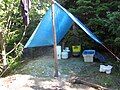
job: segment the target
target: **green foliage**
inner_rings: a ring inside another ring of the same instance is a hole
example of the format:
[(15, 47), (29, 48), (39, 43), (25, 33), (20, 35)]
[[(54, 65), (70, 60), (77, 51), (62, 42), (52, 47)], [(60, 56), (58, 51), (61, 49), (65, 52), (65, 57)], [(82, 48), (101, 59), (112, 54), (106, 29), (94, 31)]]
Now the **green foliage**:
[(117, 39), (116, 37), (114, 41), (116, 46), (119, 46), (120, 44), (120, 37), (117, 37)]
[[(13, 67), (17, 65), (18, 61), (20, 58), (22, 54), (23, 48), (24, 47), (23, 44), (25, 44), (28, 39), (31, 35), (32, 33), (35, 29), (37, 25), (45, 13), (45, 12), (48, 8), (50, 6), (50, 2), (52, 1), (46, 0), (40, 0), (40, 2), (37, 1), (39, 0), (32, 0), (32, 6), (30, 12), (30, 24), (28, 28), (27, 27), (27, 32), (25, 37), (22, 43), (18, 43), (20, 44), (16, 47), (17, 43), (21, 40), (23, 32), (24, 32), (24, 28), (23, 21), (21, 15), (20, 0), (4, 0), (0, 1), (0, 27), (2, 27), (5, 33), (4, 34), (4, 39), (6, 43), (6, 53), (7, 53), (13, 49), (14, 48), (15, 48), (13, 52), (9, 54), (8, 53), (7, 58), (9, 65)], [(38, 4), (40, 3), (41, 4), (40, 8), (38, 8)]]
[[(120, 25), (119, 27), (120, 21), (120, 1), (118, 0), (78, 0), (74, 1), (73, 0), (74, 4), (70, 4), (71, 0), (68, 0), (61, 3), (65, 3), (63, 5), (69, 9), (69, 11), (82, 20), (84, 23), (85, 24), (91, 29), (92, 29), (92, 33), (93, 32), (99, 36), (98, 38), (100, 38), (103, 43), (107, 43), (105, 44), (112, 48), (113, 52), (119, 53), (117, 52), (119, 52), (120, 44)], [(80, 38), (80, 36), (84, 39), (81, 39), (85, 41), (83, 41), (83, 45), (85, 43), (89, 44), (87, 46), (95, 47), (95, 43), (92, 43), (91, 45), (91, 40), (87, 38), (86, 39), (87, 35), (85, 33), (81, 33), (80, 31), (79, 36)], [(69, 41), (73, 41), (71, 40), (73, 39), (69, 40)]]
[(0, 27), (3, 27), (5, 32), (5, 35), (6, 43), (9, 47), (9, 44), (12, 44), (18, 41), (19, 41), (20, 38), (18, 38), (19, 36), (22, 32), (19, 30), (21, 30), (20, 28), (22, 25), (21, 15), (19, 7), (19, 0), (3, 0), (0, 4), (1, 9), (0, 10), (1, 14), (0, 12), (0, 18), (1, 16), (0, 21)]
[(16, 56), (20, 57), (22, 54), (23, 49), (24, 47), (22, 43), (20, 44), (19, 45), (15, 50), (15, 52)]
[(20, 62), (18, 58), (17, 58), (15, 61), (13, 57), (9, 56), (8, 59), (8, 63), (11, 70), (12, 70), (20, 66)]
[(81, 30), (70, 30), (63, 40), (63, 41), (67, 46), (71, 47), (73, 45), (77, 45), (75, 44), (80, 45), (82, 43), (81, 38), (79, 34), (80, 31), (82, 34)]

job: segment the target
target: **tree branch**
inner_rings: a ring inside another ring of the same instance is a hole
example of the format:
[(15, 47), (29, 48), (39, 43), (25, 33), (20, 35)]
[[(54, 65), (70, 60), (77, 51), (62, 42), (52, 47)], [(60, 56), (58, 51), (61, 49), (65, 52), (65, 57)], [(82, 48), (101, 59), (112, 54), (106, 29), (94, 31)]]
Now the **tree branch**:
[(26, 25), (25, 28), (25, 29), (22, 36), (21, 40), (17, 43), (13, 49), (9, 51), (6, 55), (9, 55), (11, 53), (19, 46), (23, 39), (26, 33), (27, 27)]

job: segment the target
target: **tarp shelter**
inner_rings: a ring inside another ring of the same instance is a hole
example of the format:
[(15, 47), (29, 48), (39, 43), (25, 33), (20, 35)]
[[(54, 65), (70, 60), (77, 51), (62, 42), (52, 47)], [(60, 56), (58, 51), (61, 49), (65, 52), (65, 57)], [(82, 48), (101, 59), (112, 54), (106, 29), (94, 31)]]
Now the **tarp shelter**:
[[(84, 24), (79, 20), (75, 17), (69, 12), (59, 4), (55, 1), (54, 5), (55, 19), (55, 25), (56, 31), (57, 43), (59, 43), (64, 36), (68, 31), (72, 25), (74, 21), (78, 26), (79, 26), (93, 39), (97, 42), (101, 44), (101, 43), (98, 39)], [(47, 11), (45, 15), (41, 21), (38, 25), (37, 27), (28, 41), (25, 46), (25, 48), (30, 47), (45, 46), (49, 46), (54, 44), (53, 34), (52, 29), (52, 17), (51, 13), (52, 15), (51, 6), (48, 11)]]
[[(68, 31), (72, 25), (74, 21), (79, 27), (80, 27), (94, 40), (98, 43), (102, 45), (105, 48), (115, 57), (116, 57), (116, 59), (120, 61), (120, 59), (105, 46), (91, 31), (79, 20), (64, 8), (58, 3), (55, 0), (54, 2), (55, 18), (54, 22), (55, 20), (56, 35), (57, 39), (57, 43), (59, 43), (64, 36)], [(25, 48), (30, 47), (45, 46), (50, 46), (54, 44), (54, 40), (52, 30), (52, 13), (51, 6), (48, 11), (47, 11), (45, 15), (41, 21), (38, 25), (37, 27), (28, 41), (25, 46)]]

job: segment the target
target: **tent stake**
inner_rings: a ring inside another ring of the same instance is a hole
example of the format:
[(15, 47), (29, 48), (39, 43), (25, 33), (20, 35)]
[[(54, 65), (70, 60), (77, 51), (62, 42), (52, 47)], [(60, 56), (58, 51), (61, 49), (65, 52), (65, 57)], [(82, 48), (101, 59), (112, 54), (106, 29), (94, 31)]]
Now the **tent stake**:
[(55, 73), (54, 77), (58, 77), (58, 65), (57, 52), (56, 48), (57, 44), (56, 39), (56, 33), (55, 22), (55, 18), (54, 14), (55, 16), (54, 11), (54, 0), (52, 0), (52, 28), (54, 41), (54, 57), (55, 69)]

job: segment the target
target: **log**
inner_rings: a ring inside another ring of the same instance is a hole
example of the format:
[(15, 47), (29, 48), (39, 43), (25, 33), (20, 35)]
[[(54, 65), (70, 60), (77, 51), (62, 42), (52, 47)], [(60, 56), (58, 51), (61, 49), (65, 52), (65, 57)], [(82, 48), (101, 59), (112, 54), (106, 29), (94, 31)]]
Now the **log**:
[(92, 87), (99, 90), (109, 90), (109, 89), (100, 85), (98, 85), (93, 83), (87, 82), (89, 81), (82, 80), (78, 77), (71, 77), (69, 80), (70, 83), (75, 84), (81, 84), (86, 85), (90, 87)]

